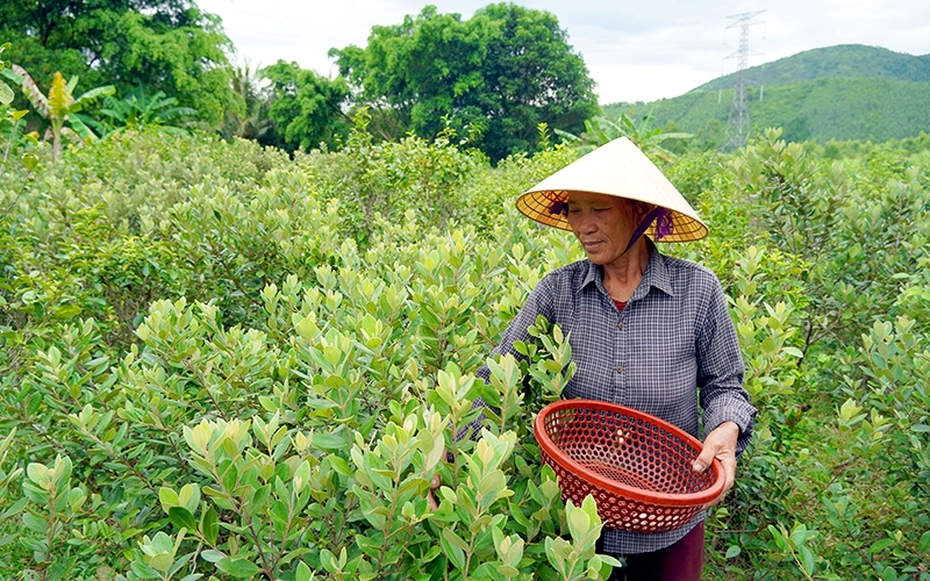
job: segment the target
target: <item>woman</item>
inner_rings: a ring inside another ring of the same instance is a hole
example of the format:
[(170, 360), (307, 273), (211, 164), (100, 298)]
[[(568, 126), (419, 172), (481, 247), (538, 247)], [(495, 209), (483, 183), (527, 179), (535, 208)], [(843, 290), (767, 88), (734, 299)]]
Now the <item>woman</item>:
[[(704, 448), (693, 469), (703, 472), (715, 456), (722, 462), (726, 476), (725, 492), (734, 484), (737, 457), (750, 441), (755, 412), (742, 385), (743, 367), (738, 341), (720, 282), (708, 268), (660, 254), (650, 238), (670, 242), (695, 240), (707, 235), (707, 229), (694, 210), (652, 162), (631, 142), (623, 137), (605, 145), (565, 167), (522, 195), (517, 201), (518, 210), (542, 224), (573, 231), (588, 258), (553, 271), (538, 284), (492, 354), (516, 354), (514, 342), (531, 340), (526, 330), (540, 314), (559, 326), (569, 337), (577, 371), (565, 388), (564, 397), (599, 399), (632, 407), (669, 421), (699, 438), (699, 424), (705, 429)], [(626, 569), (615, 572), (614, 579), (660, 579), (669, 581), (701, 579), (704, 537), (704, 511), (681, 529), (665, 533), (645, 534), (605, 528), (601, 551), (624, 557)], [(484, 367), (477, 374), (487, 381), (489, 373)]]

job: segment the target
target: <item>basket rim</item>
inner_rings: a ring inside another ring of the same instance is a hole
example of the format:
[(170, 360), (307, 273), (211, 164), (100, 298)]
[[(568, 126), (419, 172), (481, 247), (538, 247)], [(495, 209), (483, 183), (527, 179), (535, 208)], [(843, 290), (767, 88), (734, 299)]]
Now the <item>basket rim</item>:
[(662, 507), (679, 507), (703, 505), (719, 497), (725, 487), (725, 475), (722, 464), (718, 459), (714, 458), (711, 467), (714, 477), (713, 484), (704, 491), (680, 494), (653, 492), (630, 486), (608, 479), (576, 462), (556, 446), (543, 427), (546, 416), (563, 409), (592, 408), (613, 412), (619, 412), (652, 422), (685, 441), (700, 453), (704, 445), (696, 438), (676, 425), (636, 409), (606, 401), (587, 399), (564, 399), (548, 404), (538, 413), (533, 425), (534, 433), (542, 450), (563, 468), (584, 479), (597, 487), (619, 496)]

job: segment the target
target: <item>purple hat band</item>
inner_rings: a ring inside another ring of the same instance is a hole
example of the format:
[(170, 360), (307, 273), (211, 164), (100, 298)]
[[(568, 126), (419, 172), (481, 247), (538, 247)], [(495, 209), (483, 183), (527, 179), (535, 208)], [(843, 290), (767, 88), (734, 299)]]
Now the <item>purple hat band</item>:
[(664, 237), (672, 233), (673, 225), (672, 220), (671, 211), (661, 206), (656, 206), (644, 219), (636, 230), (635, 230), (625, 251), (630, 249), (633, 245), (643, 234), (654, 220), (656, 224), (655, 229), (655, 240), (660, 240)]

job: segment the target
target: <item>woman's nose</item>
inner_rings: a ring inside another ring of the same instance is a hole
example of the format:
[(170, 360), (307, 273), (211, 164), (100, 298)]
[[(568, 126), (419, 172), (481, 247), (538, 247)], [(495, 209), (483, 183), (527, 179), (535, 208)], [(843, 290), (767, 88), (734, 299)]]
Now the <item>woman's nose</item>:
[(581, 214), (578, 219), (578, 227), (579, 232), (586, 233), (590, 233), (596, 230), (596, 224), (594, 220), (591, 212), (585, 211), (580, 213)]

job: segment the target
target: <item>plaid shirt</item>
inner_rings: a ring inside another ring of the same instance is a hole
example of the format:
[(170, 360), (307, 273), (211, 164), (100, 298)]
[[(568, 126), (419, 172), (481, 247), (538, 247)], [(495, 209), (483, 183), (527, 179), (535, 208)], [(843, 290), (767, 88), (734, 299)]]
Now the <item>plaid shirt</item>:
[[(704, 266), (660, 254), (650, 241), (648, 268), (624, 310), (620, 313), (603, 285), (601, 268), (585, 260), (559, 268), (542, 279), (506, 331), (493, 355), (510, 353), (519, 358), (512, 343), (531, 340), (526, 330), (540, 314), (568, 334), (577, 371), (564, 390), (564, 397), (602, 400), (632, 407), (671, 422), (700, 439), (698, 405), (703, 411), (702, 423), (706, 434), (726, 421), (734, 421), (741, 429), (736, 453), (741, 453), (749, 443), (756, 411), (742, 386), (744, 367), (735, 328), (729, 316), (723, 290), (716, 276)], [(706, 517), (703, 511), (683, 528), (665, 533), (645, 534), (605, 528), (603, 538), (605, 553), (628, 554), (654, 551), (675, 543)], [(487, 381), (490, 372), (483, 366), (477, 374)]]

